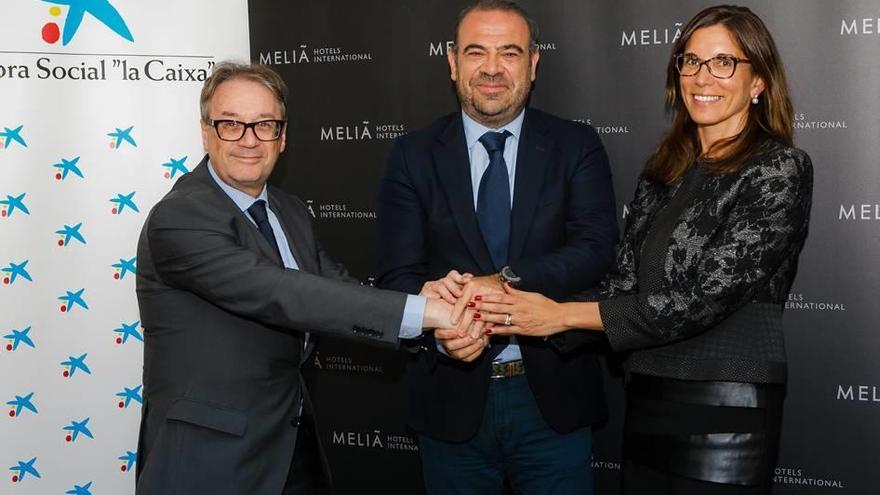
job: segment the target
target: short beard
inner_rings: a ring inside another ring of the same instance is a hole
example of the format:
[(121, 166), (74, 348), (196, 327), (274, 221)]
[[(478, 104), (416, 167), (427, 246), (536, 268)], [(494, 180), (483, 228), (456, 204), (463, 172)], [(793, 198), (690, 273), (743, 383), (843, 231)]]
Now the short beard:
[[(463, 107), (471, 109), (476, 115), (470, 115), (478, 122), (487, 127), (494, 128), (498, 128), (512, 121), (522, 110), (526, 103), (531, 87), (531, 82), (526, 79), (522, 83), (512, 95), (510, 104), (493, 111), (483, 108), (481, 104), (476, 101), (473, 96), (477, 90), (472, 90), (468, 96), (465, 92), (461, 84), (456, 84), (456, 90), (459, 100)], [(482, 75), (472, 81), (474, 85), (480, 82), (497, 82), (498, 80), (506, 82), (503, 78), (499, 78), (485, 75)], [(490, 98), (489, 101), (496, 101)]]

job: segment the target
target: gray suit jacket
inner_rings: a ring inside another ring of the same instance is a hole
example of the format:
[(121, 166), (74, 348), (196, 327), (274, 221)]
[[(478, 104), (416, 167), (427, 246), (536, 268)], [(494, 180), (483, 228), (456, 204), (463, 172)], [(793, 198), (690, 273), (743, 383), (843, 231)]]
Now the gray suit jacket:
[(140, 432), (137, 495), (210, 494), (280, 495), (294, 452), (301, 398), (309, 409), (308, 392), (299, 369), (308, 353), (304, 351), (304, 333), (356, 338), (395, 347), (406, 295), (359, 286), (342, 265), (333, 262), (317, 243), (306, 207), (299, 199), (270, 187), (269, 202), (281, 223), (300, 269), (291, 271), (278, 265), (271, 246), (210, 176), (206, 157), (191, 174), (183, 176), (152, 210), (144, 226), (138, 244), (137, 294), (142, 324), (145, 330), (144, 399)]

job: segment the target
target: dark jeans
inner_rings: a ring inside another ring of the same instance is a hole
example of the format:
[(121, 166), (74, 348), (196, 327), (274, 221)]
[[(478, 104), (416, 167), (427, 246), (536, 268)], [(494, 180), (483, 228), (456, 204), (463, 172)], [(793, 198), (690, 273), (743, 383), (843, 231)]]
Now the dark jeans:
[(560, 434), (551, 429), (542, 417), (524, 375), (511, 378), (491, 379), (487, 403), (480, 429), (472, 439), (462, 443), (443, 442), (420, 434), (420, 450), (427, 492), (431, 495), (452, 495), (463, 494), (486, 495), (501, 494), (505, 477), (516, 494), (531, 495), (543, 494), (562, 495), (568, 494), (589, 495), (593, 493), (591, 462), (592, 431), (588, 426), (566, 434)]

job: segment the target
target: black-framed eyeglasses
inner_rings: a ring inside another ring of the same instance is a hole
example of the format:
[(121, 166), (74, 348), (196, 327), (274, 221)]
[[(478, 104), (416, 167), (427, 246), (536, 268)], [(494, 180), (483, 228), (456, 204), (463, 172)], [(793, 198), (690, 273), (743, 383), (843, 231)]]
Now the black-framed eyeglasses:
[(702, 60), (694, 55), (689, 54), (679, 54), (675, 56), (675, 67), (681, 76), (688, 77), (696, 76), (704, 65), (712, 76), (719, 79), (727, 79), (734, 76), (738, 64), (743, 63), (752, 63), (746, 59), (742, 59), (729, 55), (719, 55), (706, 60)]
[(251, 128), (257, 139), (264, 142), (278, 140), (286, 122), (285, 120), (264, 120), (247, 123), (234, 120), (221, 119), (219, 120), (211, 120), (210, 125), (215, 128), (218, 138), (224, 141), (237, 141), (243, 138), (247, 129)]

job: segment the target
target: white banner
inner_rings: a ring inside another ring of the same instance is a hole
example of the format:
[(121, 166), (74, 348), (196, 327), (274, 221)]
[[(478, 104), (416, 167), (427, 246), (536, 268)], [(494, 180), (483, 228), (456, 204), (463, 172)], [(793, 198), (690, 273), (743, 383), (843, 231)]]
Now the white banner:
[(0, 403), (4, 408), (0, 423), (0, 492), (22, 494), (66, 493), (75, 495), (132, 494), (138, 422), (140, 417), (143, 342), (135, 296), (136, 242), (147, 212), (180, 175), (195, 167), (202, 155), (198, 123), (198, 97), (202, 82), (218, 60), (249, 58), (247, 0), (206, 0), (147, 2), (131, 0), (33, 0), (4, 3), (0, 24), (0, 274)]

